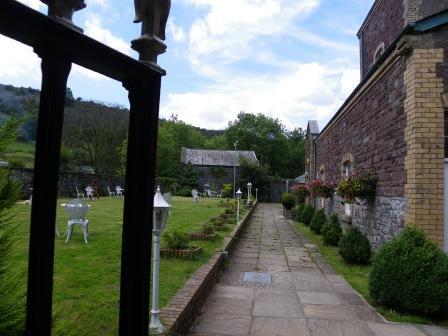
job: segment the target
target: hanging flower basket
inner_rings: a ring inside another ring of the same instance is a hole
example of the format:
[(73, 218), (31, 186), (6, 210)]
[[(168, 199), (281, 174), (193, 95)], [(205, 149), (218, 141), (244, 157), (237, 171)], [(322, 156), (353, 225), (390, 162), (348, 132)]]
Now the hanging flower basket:
[(291, 189), (292, 194), (298, 198), (299, 203), (304, 203), (305, 199), (309, 196), (310, 192), (310, 191), (307, 185), (299, 184), (295, 184)]
[(315, 197), (328, 198), (332, 197), (335, 191), (335, 184), (331, 182), (327, 181), (323, 181), (319, 179), (315, 179), (310, 183), (309, 188), (311, 192)]
[(365, 174), (358, 176), (355, 175), (340, 181), (336, 189), (337, 194), (343, 199), (343, 203), (350, 203), (348, 204), (356, 203), (356, 199), (360, 199), (368, 201), (372, 201), (375, 197), (376, 191), (376, 186), (378, 181), (377, 177), (371, 174)]

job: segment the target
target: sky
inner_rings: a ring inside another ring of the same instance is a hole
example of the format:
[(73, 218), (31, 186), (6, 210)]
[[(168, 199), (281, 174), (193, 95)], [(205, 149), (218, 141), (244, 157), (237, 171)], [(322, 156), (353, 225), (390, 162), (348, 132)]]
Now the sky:
[[(359, 45), (356, 33), (375, 0), (172, 0), (170, 15), (167, 26), (167, 52), (158, 58), (158, 64), (168, 72), (162, 81), (160, 116), (165, 119), (175, 114), (181, 120), (192, 125), (209, 129), (224, 129), (230, 121), (235, 120), (239, 112), (260, 113), (276, 118), (289, 129), (306, 128), (307, 120), (317, 120), (321, 129), (328, 122), (359, 82)], [(83, 29), (85, 34), (102, 42), (136, 59), (138, 54), (130, 48), (130, 41), (140, 36), (140, 25), (132, 22), (135, 14), (133, 0), (84, 0), (88, 7), (74, 14), (73, 22)], [(40, 88), (41, 73), (39, 59), (30, 48), (0, 35), (0, 83), (27, 87)], [(68, 83), (75, 97), (129, 106), (126, 90), (117, 82), (78, 66), (74, 65)], [(43, 13), (47, 12), (46, 6), (38, 0), (19, 0), (23, 3)]]

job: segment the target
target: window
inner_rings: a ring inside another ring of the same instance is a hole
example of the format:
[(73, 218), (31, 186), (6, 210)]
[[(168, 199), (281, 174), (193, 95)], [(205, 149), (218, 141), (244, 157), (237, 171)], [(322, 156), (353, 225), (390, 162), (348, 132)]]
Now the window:
[[(344, 173), (347, 178), (351, 176), (352, 174), (352, 165), (350, 161), (346, 161), (343, 165), (344, 169)], [(344, 206), (344, 212), (346, 216), (351, 216), (351, 204), (347, 204), (347, 202)]]
[(377, 48), (376, 50), (375, 50), (373, 63), (376, 63), (380, 57), (384, 54), (385, 50), (385, 46), (383, 41)]

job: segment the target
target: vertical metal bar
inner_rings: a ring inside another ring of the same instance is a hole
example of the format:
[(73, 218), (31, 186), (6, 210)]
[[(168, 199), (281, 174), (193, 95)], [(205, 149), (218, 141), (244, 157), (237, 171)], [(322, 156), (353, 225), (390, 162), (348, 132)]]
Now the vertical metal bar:
[(71, 68), (71, 62), (51, 48), (40, 48), (35, 50), (42, 59), (42, 81), (35, 154), (33, 190), (33, 200), (31, 214), (29, 249), (26, 335), (51, 335), (51, 322), (53, 271), (55, 223), (60, 150), (67, 79)]
[(153, 78), (133, 80), (123, 84), (129, 92), (130, 106), (130, 114), (126, 174), (126, 192), (124, 208), (121, 267), (119, 335), (147, 336), (149, 326), (149, 308), (150, 274), (153, 210), (154, 183), (160, 91), (160, 77), (154, 76)]

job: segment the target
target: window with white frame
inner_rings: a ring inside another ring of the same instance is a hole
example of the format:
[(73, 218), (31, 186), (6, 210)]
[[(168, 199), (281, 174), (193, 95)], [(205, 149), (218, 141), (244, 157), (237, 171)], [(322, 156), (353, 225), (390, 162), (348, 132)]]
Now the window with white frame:
[[(346, 161), (344, 164), (344, 173), (347, 178), (351, 176), (352, 174), (352, 165), (350, 161)], [(352, 211), (352, 205), (347, 203), (345, 203), (344, 208), (344, 212), (346, 216), (351, 216)]]

